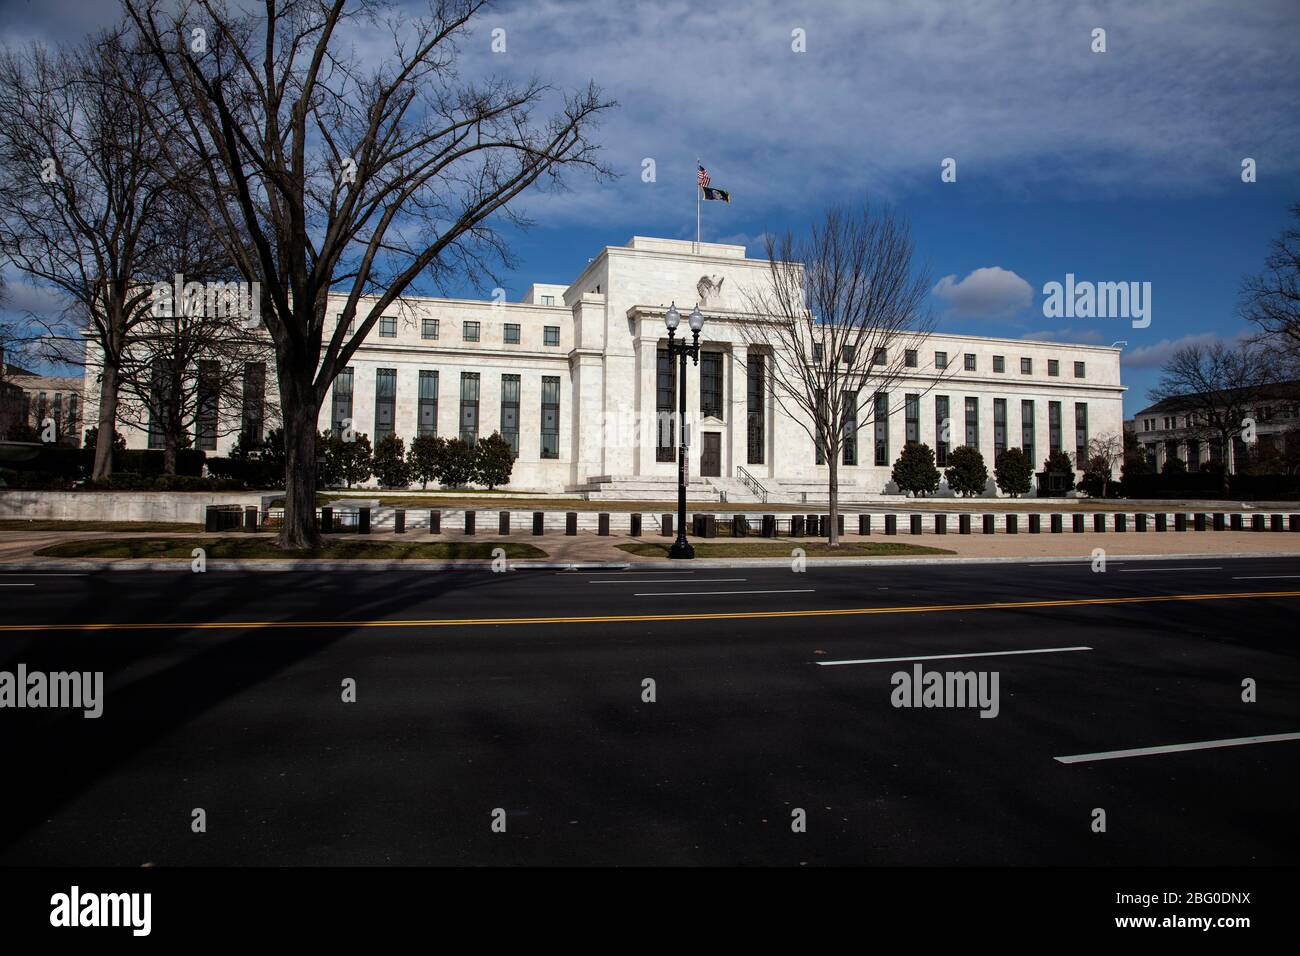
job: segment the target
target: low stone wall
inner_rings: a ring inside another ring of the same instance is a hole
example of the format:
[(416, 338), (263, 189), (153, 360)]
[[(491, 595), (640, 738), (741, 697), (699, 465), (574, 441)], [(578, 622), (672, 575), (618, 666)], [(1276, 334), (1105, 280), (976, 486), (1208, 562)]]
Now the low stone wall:
[(131, 521), (203, 523), (207, 506), (217, 504), (231, 504), (263, 506), (263, 501), (272, 497), (259, 492), (236, 493), (224, 492), (141, 492), (107, 491), (91, 492), (33, 491), (3, 488), (0, 492), (0, 518), (72, 520)]

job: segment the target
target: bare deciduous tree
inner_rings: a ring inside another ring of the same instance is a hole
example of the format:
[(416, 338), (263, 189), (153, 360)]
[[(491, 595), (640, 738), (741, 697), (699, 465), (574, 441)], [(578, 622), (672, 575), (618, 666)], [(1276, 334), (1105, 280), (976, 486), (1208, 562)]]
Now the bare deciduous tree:
[[(564, 97), (547, 120), (536, 119), (553, 92), (539, 83), (471, 82), (457, 76), (457, 46), (484, 0), (433, 0), (427, 17), (413, 18), (380, 4), (322, 0), (269, 1), (255, 12), (216, 0), (126, 0), (126, 8), (163, 70), (182, 111), (179, 123), (162, 114), (151, 119), (156, 137), (181, 164), (188, 155), (200, 156), (216, 201), (209, 211), (213, 231), (229, 240), (230, 254), (245, 279), (262, 283), (262, 316), (274, 345), (286, 451), (285, 519), (279, 543), (289, 549), (318, 544), (314, 494), (317, 417), (331, 384), (384, 313), (400, 306), (403, 293), (422, 276), (437, 286), (467, 272), (478, 281), (509, 260), (508, 246), (491, 222), (498, 214), (521, 224), (510, 203), (541, 179), (556, 185), (563, 170), (576, 167), (604, 175), (588, 135), (598, 115), (610, 105), (594, 86)], [(392, 45), (388, 58), (358, 58), (342, 30), (346, 25)], [(337, 323), (326, 312), (331, 291), (347, 297)]]
[[(1191, 432), (1218, 447), (1226, 465), (1233, 445), (1233, 439), (1241, 434), (1267, 387), (1276, 381), (1275, 367), (1262, 346), (1247, 342), (1234, 345), (1217, 342), (1208, 346), (1196, 344), (1178, 349), (1163, 367), (1160, 381), (1148, 394), (1154, 402), (1170, 401), (1189, 416)], [(1225, 467), (1223, 485), (1226, 493), (1229, 469)]]
[(1240, 313), (1244, 318), (1258, 326), (1267, 341), (1279, 347), (1289, 359), (1290, 369), (1287, 374), (1294, 375), (1300, 372), (1300, 202), (1289, 209), (1296, 223), (1285, 229), (1272, 243), (1262, 272), (1242, 280)]
[[(136, 425), (161, 441), (165, 474), (175, 474), (177, 452), (195, 440), (215, 440), (240, 428), (242, 415), (229, 412), (240, 408), (246, 363), (266, 363), (274, 359), (270, 341), (258, 318), (248, 312), (249, 296), (240, 294), (224, 246), (186, 203), (165, 204), (152, 218), (150, 229), (161, 234), (152, 238), (160, 253), (154, 258), (159, 275), (141, 309), (148, 317), (132, 314), (127, 344), (119, 357), (117, 375), (120, 386), (118, 420)], [(99, 349), (87, 348), (87, 366), (98, 368)]]
[(923, 305), (929, 288), (928, 274), (913, 264), (913, 245), (907, 224), (893, 214), (864, 207), (857, 213), (833, 208), (805, 239), (796, 240), (792, 233), (767, 241), (768, 281), (747, 295), (749, 309), (757, 317), (741, 326), (747, 345), (767, 356), (773, 393), (785, 412), (804, 429), (828, 467), (829, 542), (838, 547), (839, 473), (841, 454), (859, 429), (870, 435), (880, 401), (885, 408), (902, 408), (902, 401), (890, 394), (901, 381), (914, 378), (917, 395), (933, 387), (908, 366), (933, 328), (933, 318)]
[(51, 50), (38, 46), (24, 52), (0, 52), (0, 249), (32, 282), (61, 294), (69, 304), (63, 316), (45, 317), (45, 340), (57, 361), (81, 362), (84, 330), (102, 354), (94, 478), (103, 478), (110, 472), (119, 383), (119, 364), (156, 272), (155, 257), (167, 240), (150, 221), (169, 188), (157, 165), (157, 147), (139, 106), (146, 97), (162, 103), (157, 64), (133, 53), (121, 32), (104, 33), (75, 49)]

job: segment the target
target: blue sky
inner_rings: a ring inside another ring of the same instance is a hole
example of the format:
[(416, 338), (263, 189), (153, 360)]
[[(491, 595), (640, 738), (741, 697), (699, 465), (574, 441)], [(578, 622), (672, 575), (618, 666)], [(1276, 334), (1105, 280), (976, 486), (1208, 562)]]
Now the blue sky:
[[(1246, 328), (1234, 313), (1241, 275), (1256, 270), (1300, 194), (1300, 5), (1292, 0), (1129, 2), (787, 2), (771, 0), (626, 4), (597, 0), (523, 0), (487, 9), (462, 45), (464, 75), (536, 76), (562, 90), (594, 80), (620, 103), (596, 135), (619, 179), (600, 184), (576, 178), (564, 194), (530, 196), (525, 206), (538, 225), (514, 240), (520, 268), (506, 280), (512, 298), (532, 282), (570, 282), (601, 247), (644, 234), (689, 238), (694, 232), (694, 160), (700, 155), (717, 185), (732, 190), (732, 205), (706, 204), (703, 239), (744, 243), (760, 255), (764, 233), (803, 228), (831, 203), (884, 202), (910, 218), (921, 261), (957, 295), (930, 297), (942, 330), (1102, 343), (1123, 340), (1128, 415), (1143, 406), (1162, 360), (1182, 341), (1236, 338)], [(1050, 319), (1043, 317), (1043, 285), (1068, 273), (1087, 280), (1151, 282), (1153, 322), (1143, 330), (1120, 319)], [(6, 43), (66, 39), (113, 14), (109, 1), (0, 2), (0, 32)], [(350, 40), (365, 55), (382, 55), (379, 36), (359, 30)], [(957, 160), (957, 182), (940, 182), (940, 162)], [(1241, 161), (1256, 160), (1258, 182), (1241, 182)], [(16, 301), (40, 304), (40, 292), (13, 286)], [(488, 50), (494, 28), (505, 29), (506, 52)], [(1092, 52), (1095, 28), (1106, 30), (1106, 53)], [(655, 159), (656, 182), (641, 179), (643, 159)], [(805, 53), (791, 49), (795, 30), (803, 30)]]

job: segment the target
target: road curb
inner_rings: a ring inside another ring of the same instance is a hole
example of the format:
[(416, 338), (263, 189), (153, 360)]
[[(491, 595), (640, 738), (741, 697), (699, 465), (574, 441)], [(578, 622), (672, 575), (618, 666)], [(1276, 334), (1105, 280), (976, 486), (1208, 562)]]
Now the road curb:
[[(403, 560), (260, 560), (212, 559), (205, 564), (208, 571), (252, 571), (256, 572), (377, 570), (388, 571), (428, 571), (491, 570), (492, 560), (435, 561)], [(791, 558), (695, 559), (690, 561), (652, 560), (633, 562), (508, 562), (510, 570), (597, 571), (655, 569), (728, 569), (774, 567), (789, 567)], [(1092, 558), (1089, 554), (1075, 557), (1047, 556), (940, 556), (833, 558), (807, 557), (807, 567), (866, 567), (908, 565), (1089, 564)], [(35, 572), (78, 571), (162, 571), (191, 572), (190, 558), (163, 561), (126, 559), (89, 560), (47, 559), (0, 561), (0, 574), (29, 570)], [(1111, 562), (1233, 559), (1298, 558), (1300, 552), (1198, 552), (1171, 554), (1117, 554), (1108, 558)]]

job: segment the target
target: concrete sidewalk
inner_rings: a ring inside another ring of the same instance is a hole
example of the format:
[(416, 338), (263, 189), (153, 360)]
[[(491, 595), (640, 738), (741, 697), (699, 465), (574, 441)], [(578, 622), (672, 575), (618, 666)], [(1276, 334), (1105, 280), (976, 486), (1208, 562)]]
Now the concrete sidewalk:
[[(1011, 561), (1028, 559), (1089, 560), (1098, 547), (1110, 557), (1220, 556), (1300, 555), (1300, 534), (1285, 532), (1171, 532), (1040, 533), (950, 534), (844, 535), (845, 545), (869, 542), (911, 544), (950, 550), (952, 555), (909, 555), (866, 557), (808, 555), (807, 562), (834, 565)], [(534, 545), (547, 553), (547, 558), (511, 560), (514, 567), (621, 566), (683, 566), (663, 558), (633, 555), (616, 546), (636, 542), (670, 545), (672, 539), (657, 535), (634, 538), (623, 535), (600, 536), (586, 531), (576, 535), (482, 534), (471, 536), (460, 533), (395, 535), (390, 532), (367, 535), (333, 535), (331, 540), (473, 543), (492, 545), (508, 542)], [(216, 539), (253, 537), (242, 533), (225, 534), (67, 531), (17, 532), (0, 532), (0, 570), (31, 569), (189, 569), (189, 559), (73, 559), (36, 556), (35, 552), (57, 542), (135, 537)], [(487, 560), (351, 560), (286, 558), (280, 559), (209, 559), (209, 568), (315, 569), (324, 570), (350, 567), (431, 569), (486, 566)], [(697, 557), (692, 566), (717, 567), (788, 563), (790, 557), (747, 558), (727, 556)], [(770, 543), (772, 539), (690, 538), (693, 544)], [(775, 539), (790, 550), (822, 540), (804, 537)]]

